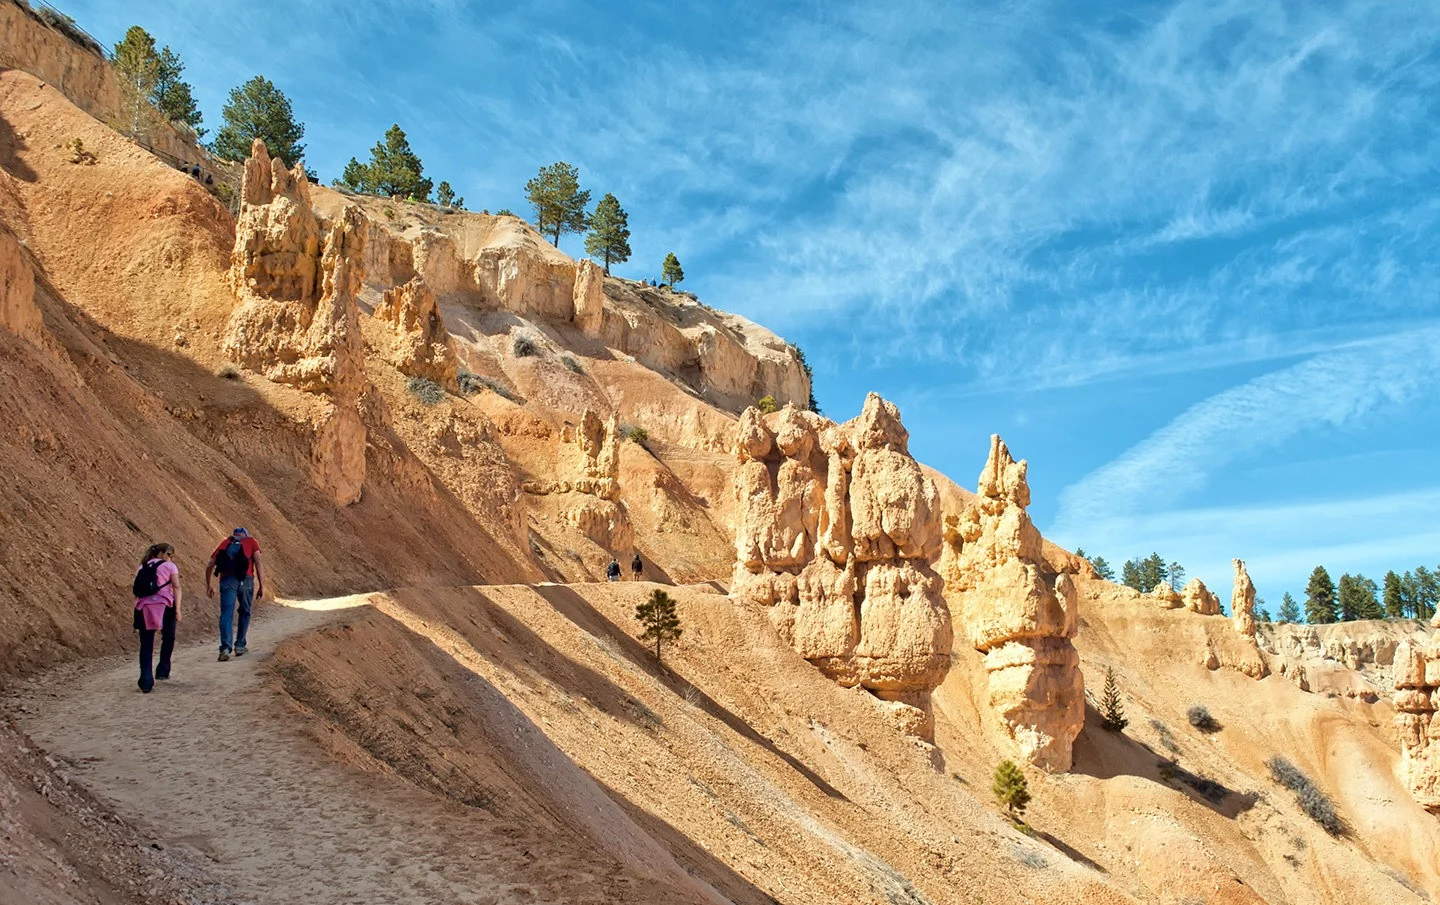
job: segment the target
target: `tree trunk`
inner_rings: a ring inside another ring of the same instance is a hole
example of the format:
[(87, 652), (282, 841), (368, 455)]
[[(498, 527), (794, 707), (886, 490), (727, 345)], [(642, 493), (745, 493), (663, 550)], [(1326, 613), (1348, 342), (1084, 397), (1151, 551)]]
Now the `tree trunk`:
[(661, 641), (659, 636), (657, 634), (656, 641), (656, 649), (657, 663), (661, 662)]

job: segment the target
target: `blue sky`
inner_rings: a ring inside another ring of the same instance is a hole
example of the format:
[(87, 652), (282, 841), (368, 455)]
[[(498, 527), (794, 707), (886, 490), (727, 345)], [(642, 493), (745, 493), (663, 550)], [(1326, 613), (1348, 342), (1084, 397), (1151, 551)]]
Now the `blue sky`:
[(635, 257), (619, 274), (652, 277), (672, 249), (702, 300), (758, 319), (807, 349), (826, 413), (849, 418), (873, 389), (901, 405), (917, 456), (973, 487), (993, 431), (1030, 462), (1035, 518), (1050, 538), (1119, 560), (1157, 550), (1228, 594), (1231, 556), (1245, 559), (1272, 611), (1284, 590), (1299, 594), (1312, 566), (1370, 574), (1440, 562), (1440, 267), (1435, 250), (1440, 228), (1440, 6), (1417, 2), (1204, 2), (1103, 4), (739, 3), (706, 6), (651, 3), (275, 2), (67, 0), (61, 5), (107, 44), (138, 22), (182, 55), (210, 127), (229, 88), (260, 72), (286, 90), (307, 127), (308, 162), (328, 181), (398, 121), (435, 179), (447, 178), (472, 208), (525, 210), (522, 185), (540, 166), (561, 158), (576, 165), (594, 196), (613, 191), (630, 213)]

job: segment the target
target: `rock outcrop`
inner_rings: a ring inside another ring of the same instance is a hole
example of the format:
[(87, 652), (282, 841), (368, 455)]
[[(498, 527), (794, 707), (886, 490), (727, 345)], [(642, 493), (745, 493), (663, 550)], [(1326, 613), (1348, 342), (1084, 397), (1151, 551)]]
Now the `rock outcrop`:
[(1198, 577), (1191, 579), (1183, 588), (1181, 594), (1184, 608), (1202, 615), (1219, 615), (1221, 611), (1220, 601), (1217, 595), (1210, 591)]
[[(1426, 643), (1420, 644), (1407, 639), (1397, 646), (1394, 663), (1395, 675), (1393, 704), (1403, 750), (1402, 775), (1416, 800), (1432, 813), (1440, 813), (1440, 724), (1433, 719), (1440, 702), (1440, 631), (1436, 631)], [(1432, 627), (1440, 628), (1440, 618), (1431, 621)]]
[(0, 227), (0, 326), (33, 343), (38, 341), (42, 327), (42, 316), (34, 300), (35, 282), (32, 266), (18, 241), (7, 229)]
[(1237, 633), (1249, 638), (1254, 638), (1256, 634), (1256, 623), (1254, 612), (1256, 590), (1243, 561), (1233, 558), (1232, 562), (1235, 572), (1231, 603), (1232, 623)]
[(1044, 558), (1041, 535), (1025, 511), (1030, 501), (1025, 461), (1016, 462), (999, 436), (992, 436), (990, 453), (979, 479), (978, 498), (960, 514), (945, 518), (945, 555), (942, 565), (948, 599), (957, 602), (974, 647), (983, 653), (989, 684), (989, 703), (1024, 759), (1049, 771), (1065, 771), (1071, 766), (1073, 742), (1084, 725), (1084, 689), (1079, 656), (1072, 641), (1078, 629), (1077, 591), (1069, 574), (1056, 574)]
[(448, 389), (455, 389), (458, 364), (453, 345), (433, 292), (421, 278), (416, 277), (403, 284), (387, 290), (374, 312), (375, 318), (393, 328), (388, 347), (381, 353), (403, 373), (432, 380)]
[(287, 169), (281, 159), (271, 160), (262, 141), (256, 139), (244, 167), (241, 191), (242, 202), (231, 265), (231, 282), (241, 302), (231, 318), (224, 349), (234, 361), (274, 381), (328, 397), (328, 407), (314, 419), (313, 472), (317, 485), (340, 506), (359, 501), (364, 479), (366, 430), (358, 410), (358, 398), (368, 385), (363, 370), (363, 346), (355, 297), (362, 283), (366, 220), (355, 207), (345, 208), (323, 231), (311, 204), (309, 184), (302, 168)]
[(619, 433), (618, 416), (612, 413), (609, 418), (604, 420), (592, 410), (586, 409), (583, 413), (576, 436), (576, 440), (583, 458), (583, 473), (574, 482), (575, 490), (613, 501), (618, 495), (619, 453)]
[(1180, 609), (1184, 604), (1181, 594), (1176, 592), (1168, 581), (1162, 581), (1152, 590), (1149, 596), (1155, 600), (1159, 606), (1168, 609)]
[(894, 405), (871, 393), (860, 416), (842, 425), (790, 405), (766, 417), (753, 407), (745, 410), (735, 432), (735, 450), (739, 463), (733, 482), (738, 503), (737, 559), (731, 594), (766, 606), (779, 633), (795, 650), (842, 685), (863, 687), (895, 705), (889, 709), (897, 724), (922, 736), (930, 732), (928, 693), (939, 684), (948, 666), (952, 629), (940, 578), (930, 566), (940, 547), (939, 491), (908, 452), (908, 434)]

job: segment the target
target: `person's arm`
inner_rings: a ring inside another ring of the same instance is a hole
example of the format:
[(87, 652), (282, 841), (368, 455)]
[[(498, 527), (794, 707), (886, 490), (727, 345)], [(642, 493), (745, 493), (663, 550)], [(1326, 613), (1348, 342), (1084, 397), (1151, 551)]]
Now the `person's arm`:
[(253, 560), (256, 582), (256, 586), (255, 599), (263, 598), (264, 583), (261, 552), (257, 549), (253, 555)]
[(181, 618), (181, 605), (183, 593), (178, 567), (170, 581), (173, 597), (173, 605), (177, 623)]
[(213, 576), (215, 568), (216, 558), (216, 554), (213, 552), (208, 561), (205, 571), (205, 580), (207, 597), (214, 598)]

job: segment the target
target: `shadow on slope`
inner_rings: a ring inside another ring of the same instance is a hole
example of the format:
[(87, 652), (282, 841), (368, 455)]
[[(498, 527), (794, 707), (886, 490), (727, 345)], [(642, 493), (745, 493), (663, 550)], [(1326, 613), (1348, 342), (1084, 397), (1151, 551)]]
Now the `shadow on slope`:
[[(645, 718), (626, 704), (629, 697), (609, 680), (567, 658), (475, 590), (471, 623), (459, 632), (426, 619), (421, 591), (404, 591), (345, 625), (328, 628), (287, 644), (276, 653), (273, 669), (285, 691), (368, 756), (428, 791), (475, 809), (469, 820), (496, 821), (493, 833), (522, 840), (526, 859), (514, 866), (518, 876), (533, 876), (538, 863), (563, 859), (579, 865), (590, 883), (603, 886), (605, 900), (644, 903), (717, 902), (723, 899), (747, 905), (767, 905), (776, 901), (660, 817), (582, 771), (511, 698), (536, 693), (578, 714), (575, 699), (589, 702), (607, 714), (644, 728)], [(503, 666), (521, 671), (524, 687), (501, 689), (479, 672), (486, 655), (464, 640), (465, 632), (482, 632), (514, 654)], [(317, 724), (311, 733), (341, 759), (366, 767)], [(564, 896), (566, 890), (547, 888), (547, 894)]]
[(1087, 701), (1085, 726), (1074, 747), (1074, 762), (1071, 772), (1106, 780), (1121, 775), (1133, 776), (1179, 791), (1218, 814), (1233, 820), (1253, 808), (1260, 798), (1257, 792), (1239, 793), (1213, 779), (1186, 769), (1179, 764), (1179, 755), (1161, 755), (1147, 744), (1123, 732), (1112, 732), (1104, 729), (1100, 715)]
[(846, 796), (793, 756), (778, 748), (773, 741), (759, 733), (748, 723), (714, 700), (669, 667), (656, 664), (646, 648), (603, 615), (570, 587), (562, 585), (536, 586), (535, 591), (564, 616), (592, 636), (608, 639), (620, 647), (631, 662), (642, 670), (656, 677), (673, 693), (688, 700), (750, 742), (759, 746), (786, 763), (829, 797), (844, 801)]
[(0, 116), (0, 168), (14, 178), (33, 183), (38, 180), (38, 175), (20, 156), (20, 152), (26, 149), (26, 145), (22, 137), (15, 132), (14, 128), (7, 118)]

